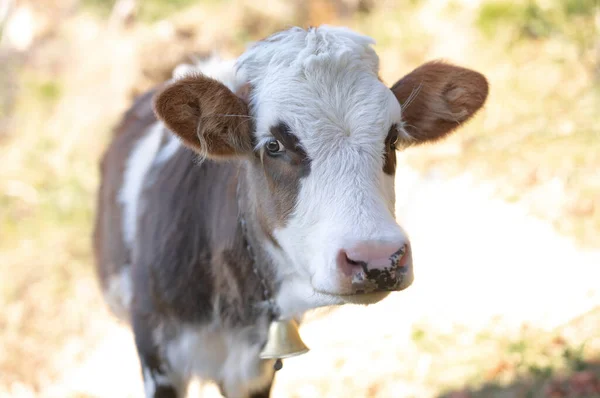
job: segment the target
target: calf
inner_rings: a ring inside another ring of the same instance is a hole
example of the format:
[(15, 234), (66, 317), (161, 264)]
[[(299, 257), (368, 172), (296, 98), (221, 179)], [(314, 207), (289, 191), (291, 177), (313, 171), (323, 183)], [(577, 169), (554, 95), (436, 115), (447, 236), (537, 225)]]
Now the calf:
[(179, 67), (173, 80), (138, 98), (122, 120), (103, 159), (94, 238), (98, 272), (107, 301), (114, 313), (131, 323), (142, 368), (147, 397), (183, 397), (191, 376), (216, 381), (225, 397), (268, 397), (273, 377), (273, 359), (261, 359), (259, 354), (267, 341), (269, 324), (275, 319), (296, 319), (311, 308), (349, 303), (373, 304), (392, 292), (406, 289), (413, 281), (410, 241), (394, 218), (396, 149), (441, 138), (470, 118), (484, 104), (489, 89), (485, 78), (477, 72), (440, 62), (425, 63), (388, 89), (378, 77), (379, 60), (371, 46), (372, 40), (347, 29), (326, 26), (304, 30), (296, 27), (273, 35), (249, 48), (237, 61), (227, 62), (214, 58), (195, 66)]

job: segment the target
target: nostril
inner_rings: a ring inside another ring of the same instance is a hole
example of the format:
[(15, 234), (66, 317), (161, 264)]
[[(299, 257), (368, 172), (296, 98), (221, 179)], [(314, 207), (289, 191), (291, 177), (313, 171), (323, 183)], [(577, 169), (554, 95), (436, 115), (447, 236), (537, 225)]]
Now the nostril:
[(359, 266), (365, 263), (364, 261), (356, 260), (354, 260), (348, 257), (347, 253), (345, 254), (346, 260), (347, 262), (352, 265), (356, 265)]
[(403, 268), (407, 266), (409, 263), (411, 256), (411, 252), (410, 245), (406, 244), (398, 251), (397, 260), (396, 258), (397, 265), (399, 268)]
[(347, 276), (351, 276), (355, 274), (362, 269), (362, 267), (365, 263), (362, 261), (349, 258), (347, 252), (344, 250), (340, 250), (337, 257), (338, 268)]

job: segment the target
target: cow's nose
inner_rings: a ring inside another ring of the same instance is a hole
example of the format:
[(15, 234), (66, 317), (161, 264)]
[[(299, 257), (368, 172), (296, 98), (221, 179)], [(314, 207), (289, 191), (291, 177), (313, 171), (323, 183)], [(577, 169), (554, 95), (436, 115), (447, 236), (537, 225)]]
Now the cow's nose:
[(376, 291), (389, 291), (403, 289), (402, 284), (411, 265), (410, 245), (406, 242), (387, 243), (369, 242), (361, 242), (340, 251), (337, 260), (338, 267), (345, 276), (351, 278), (351, 285), (355, 293), (366, 293)]

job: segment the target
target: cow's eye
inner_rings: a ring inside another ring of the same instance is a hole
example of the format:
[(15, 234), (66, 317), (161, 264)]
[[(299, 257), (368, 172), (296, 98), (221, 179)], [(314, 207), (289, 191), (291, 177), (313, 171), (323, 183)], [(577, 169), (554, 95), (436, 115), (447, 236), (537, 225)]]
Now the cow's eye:
[(267, 151), (270, 155), (276, 155), (281, 153), (285, 151), (285, 148), (281, 142), (277, 140), (273, 139), (273, 140), (268, 141), (265, 146), (265, 147)]

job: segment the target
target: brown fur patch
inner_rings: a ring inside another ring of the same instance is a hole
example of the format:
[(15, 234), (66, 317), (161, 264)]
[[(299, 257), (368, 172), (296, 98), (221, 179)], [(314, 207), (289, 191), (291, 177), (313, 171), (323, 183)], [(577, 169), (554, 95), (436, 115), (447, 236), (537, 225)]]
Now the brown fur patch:
[[(271, 231), (276, 227), (285, 225), (296, 204), (300, 187), (300, 180), (310, 174), (310, 159), (298, 139), (289, 129), (285, 123), (279, 123), (270, 129), (271, 135), (285, 146), (285, 153), (273, 156), (263, 153), (256, 159), (248, 179), (253, 182), (253, 189), (257, 189), (254, 195), (257, 199), (257, 217), (264, 231)], [(266, 196), (264, 192), (270, 193)]]
[(443, 137), (471, 118), (483, 105), (487, 98), (489, 89), (487, 80), (483, 75), (475, 71), (438, 61), (424, 64), (410, 73), (393, 85), (391, 89), (402, 106), (402, 115), (406, 132), (419, 142), (433, 141)]
[(222, 83), (202, 75), (185, 77), (173, 83), (157, 94), (154, 103), (155, 114), (164, 122), (167, 127), (181, 138), (185, 144), (201, 154), (215, 158), (246, 154), (250, 153), (252, 149), (252, 124), (249, 116), (247, 104)]

